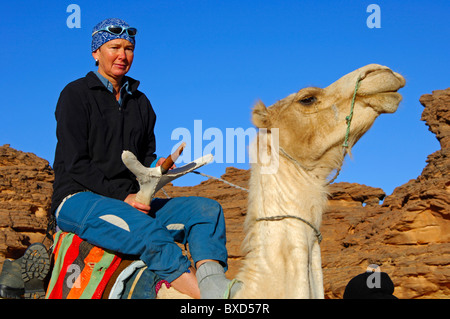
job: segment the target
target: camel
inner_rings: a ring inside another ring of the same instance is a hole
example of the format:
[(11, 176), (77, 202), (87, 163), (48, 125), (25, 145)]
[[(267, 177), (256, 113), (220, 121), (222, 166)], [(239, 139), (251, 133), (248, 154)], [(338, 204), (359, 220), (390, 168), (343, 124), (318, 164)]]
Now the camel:
[[(383, 113), (394, 113), (403, 97), (396, 91), (405, 86), (405, 78), (387, 67), (376, 64), (369, 64), (346, 75), (325, 88), (309, 87), (292, 94), (268, 107), (258, 101), (252, 111), (252, 122), (260, 130), (251, 148), (252, 165), (249, 186), (248, 208), (244, 228), (246, 235), (242, 246), (245, 256), (237, 279), (243, 285), (234, 298), (324, 298), (320, 245), (321, 237), (320, 230), (322, 215), (328, 203), (327, 187), (330, 182), (328, 178), (333, 171), (339, 172), (345, 157), (352, 147), (370, 128), (378, 116)], [(189, 298), (172, 288), (166, 288), (163, 284), (157, 298)], [(275, 164), (276, 170), (267, 169)]]
[[(384, 66), (371, 64), (351, 72), (324, 89), (312, 87), (303, 89), (268, 107), (261, 103), (257, 103), (253, 111), (253, 123), (259, 128), (265, 128), (270, 132), (274, 128), (279, 128), (279, 168), (277, 174), (262, 174), (265, 165), (258, 162), (252, 165), (249, 189), (248, 210), (245, 222), (246, 236), (242, 247), (245, 255), (242, 268), (236, 278), (245, 283), (235, 298), (324, 298), (320, 248), (320, 227), (323, 213), (328, 201), (327, 194), (328, 177), (335, 170), (339, 171), (346, 153), (350, 152), (351, 148), (370, 128), (379, 114), (395, 112), (402, 98), (396, 91), (405, 85), (405, 78)], [(285, 218), (279, 217), (274, 220), (274, 216), (293, 216)], [(270, 149), (271, 145), (265, 145)]]

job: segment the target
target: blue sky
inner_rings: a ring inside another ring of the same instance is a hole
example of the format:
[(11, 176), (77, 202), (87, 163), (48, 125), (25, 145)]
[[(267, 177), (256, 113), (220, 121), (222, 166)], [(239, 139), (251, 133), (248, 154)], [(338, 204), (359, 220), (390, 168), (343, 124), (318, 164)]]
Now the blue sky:
[[(0, 55), (4, 72), (0, 88), (1, 115), (0, 145), (9, 144), (14, 148), (43, 157), (52, 164), (56, 145), (54, 111), (59, 94), (65, 85), (95, 69), (90, 51), (91, 29), (97, 22), (110, 17), (120, 17), (139, 30), (133, 66), (128, 75), (141, 81), (140, 89), (149, 97), (158, 116), (156, 131), (158, 155), (166, 156), (178, 141), (170, 139), (174, 129), (182, 127), (194, 131), (194, 120), (201, 120), (203, 129), (217, 128), (225, 133), (226, 128), (251, 128), (250, 109), (258, 98), (268, 105), (306, 86), (326, 87), (343, 75), (371, 62), (386, 65), (405, 76), (408, 84), (401, 91), (403, 100), (396, 114), (380, 116), (372, 128), (353, 149), (353, 159), (347, 158), (337, 181), (354, 182), (383, 188), (388, 195), (395, 188), (420, 175), (428, 155), (439, 149), (439, 142), (420, 119), (423, 108), (418, 101), (421, 95), (450, 86), (449, 27), (450, 2), (446, 0), (424, 1), (363, 1), (359, 0), (335, 1), (210, 0), (198, 1), (69, 1), (10, 1), (2, 4), (0, 24), (2, 28), (2, 49)], [(248, 169), (248, 163), (213, 163), (200, 170), (214, 176), (221, 176), (228, 165)], [(381, 28), (368, 28), (366, 21), (370, 14), (366, 9), (372, 2), (380, 7)], [(66, 12), (71, 3), (80, 7), (81, 28), (68, 28), (66, 20), (73, 12)], [(176, 181), (175, 185), (194, 185), (205, 179), (192, 173)], [(204, 148), (210, 141), (203, 141)]]

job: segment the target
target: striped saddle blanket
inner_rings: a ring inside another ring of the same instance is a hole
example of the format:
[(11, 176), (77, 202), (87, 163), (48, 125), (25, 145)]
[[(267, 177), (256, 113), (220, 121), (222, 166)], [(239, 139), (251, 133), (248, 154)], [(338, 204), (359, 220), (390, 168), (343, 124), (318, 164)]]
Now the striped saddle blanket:
[(75, 234), (59, 231), (54, 236), (53, 259), (54, 264), (51, 277), (46, 294), (46, 299), (100, 299), (109, 280), (121, 261), (121, 258), (114, 254), (106, 251), (83, 240)]
[(99, 299), (104, 298), (127, 299), (155, 299), (158, 288), (164, 282), (158, 276), (148, 269), (142, 261), (125, 261), (121, 264), (122, 258), (115, 254), (93, 245), (83, 240), (75, 234), (59, 231), (54, 236), (53, 259), (53, 268), (46, 294), (46, 299)]

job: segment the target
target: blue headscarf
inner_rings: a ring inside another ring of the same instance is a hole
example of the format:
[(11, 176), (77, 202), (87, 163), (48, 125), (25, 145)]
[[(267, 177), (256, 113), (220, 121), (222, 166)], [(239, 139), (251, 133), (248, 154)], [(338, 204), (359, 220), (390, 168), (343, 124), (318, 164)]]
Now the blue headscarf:
[[(129, 36), (126, 31), (119, 35), (112, 34), (106, 31), (100, 31), (93, 35), (92, 40), (91, 47), (92, 53), (96, 50), (102, 45), (107, 42), (111, 40), (118, 39), (123, 39), (127, 40), (135, 46), (135, 38)], [(92, 33), (96, 31), (104, 28), (108, 26), (121, 26), (125, 28), (130, 27), (126, 22), (120, 19), (116, 18), (110, 18), (106, 19), (99, 23), (93, 28)]]

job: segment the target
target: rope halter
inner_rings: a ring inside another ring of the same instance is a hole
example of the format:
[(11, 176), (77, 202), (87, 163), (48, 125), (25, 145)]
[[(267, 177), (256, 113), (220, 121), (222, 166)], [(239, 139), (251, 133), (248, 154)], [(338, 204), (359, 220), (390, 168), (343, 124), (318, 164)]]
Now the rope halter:
[[(358, 76), (355, 86), (354, 92), (352, 98), (350, 112), (346, 119), (347, 128), (346, 133), (342, 147), (343, 147), (343, 156), (345, 157), (349, 146), (348, 142), (350, 134), (350, 129), (353, 116), (356, 97), (357, 92), (360, 86), (361, 76)], [(322, 239), (322, 235), (320, 231), (310, 222), (298, 216), (292, 215), (278, 215), (274, 216), (259, 218), (256, 219), (256, 222), (263, 221), (277, 221), (289, 218), (292, 219), (296, 219), (301, 221), (313, 229), (319, 244), (321, 243)], [(281, 154), (291, 161), (297, 166), (305, 170), (308, 170), (300, 163), (283, 149), (284, 148), (279, 147)], [(331, 184), (338, 176), (340, 172), (340, 168), (336, 171), (336, 175), (325, 185)]]

